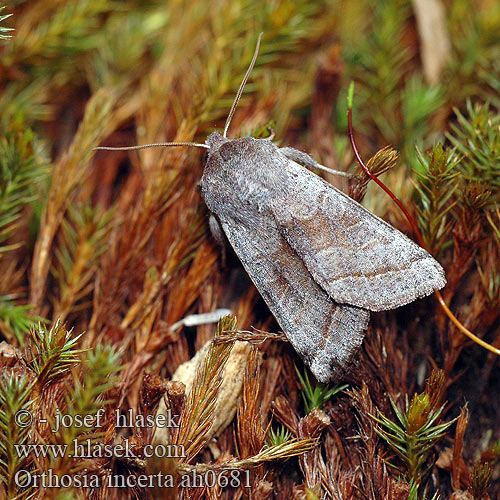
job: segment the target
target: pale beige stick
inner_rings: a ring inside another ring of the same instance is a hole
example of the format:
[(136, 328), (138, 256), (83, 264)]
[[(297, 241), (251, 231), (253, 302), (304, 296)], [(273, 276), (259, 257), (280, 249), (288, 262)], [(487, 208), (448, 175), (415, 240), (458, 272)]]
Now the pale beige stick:
[(446, 20), (446, 12), (441, 0), (412, 0), (413, 7), (417, 22), (417, 26), (420, 38), (422, 64), (426, 82), (430, 84), (435, 84), (439, 83), (442, 70), (449, 58), (451, 49)]

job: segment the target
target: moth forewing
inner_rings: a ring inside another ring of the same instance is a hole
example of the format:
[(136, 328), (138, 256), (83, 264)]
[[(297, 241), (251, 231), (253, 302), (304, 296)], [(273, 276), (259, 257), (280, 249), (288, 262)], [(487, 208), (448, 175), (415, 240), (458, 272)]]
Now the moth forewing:
[(353, 305), (375, 311), (393, 309), (425, 296), (444, 286), (446, 282), (442, 267), (430, 254), (392, 226), (376, 216), (354, 200), (319, 177), (288, 159), (283, 182), (286, 186), (287, 199), (294, 201), (287, 203), (279, 195), (286, 190), (279, 189), (271, 202), (272, 211), (281, 233), (303, 261), (317, 283), (337, 302)]

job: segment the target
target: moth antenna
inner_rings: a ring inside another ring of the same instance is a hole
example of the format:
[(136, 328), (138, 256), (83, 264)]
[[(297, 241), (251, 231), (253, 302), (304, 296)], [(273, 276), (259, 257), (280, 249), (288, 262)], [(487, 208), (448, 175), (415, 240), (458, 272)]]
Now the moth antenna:
[(121, 147), (113, 147), (103, 146), (92, 148), (95, 150), (121, 151), (128, 151), (145, 149), (149, 148), (164, 147), (173, 147), (177, 146), (181, 147), (185, 146), (202, 147), (200, 148), (210, 149), (209, 145), (199, 143), (185, 142), (167, 142), (165, 143), (155, 143), (137, 146)]
[(252, 70), (255, 64), (259, 50), (261, 39), (264, 33), (260, 32), (253, 57), (253, 58), (240, 86), (237, 93), (229, 113), (226, 121), (223, 133), (223, 138), (227, 137), (227, 132), (231, 121), (242, 94), (247, 81)]

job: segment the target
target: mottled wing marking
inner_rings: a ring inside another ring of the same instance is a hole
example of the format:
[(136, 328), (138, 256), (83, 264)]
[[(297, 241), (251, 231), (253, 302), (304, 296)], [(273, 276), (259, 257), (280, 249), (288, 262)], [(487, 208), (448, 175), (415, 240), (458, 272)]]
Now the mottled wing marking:
[(444, 286), (446, 282), (442, 268), (432, 256), (396, 229), (377, 217), (346, 195), (291, 160), (287, 160), (283, 183), (285, 189), (275, 193), (271, 202), (271, 208), (281, 233), (303, 261), (315, 280), (335, 301), (375, 311), (395, 308), (427, 295)]
[(361, 344), (369, 318), (369, 312), (360, 308), (336, 304), (314, 280), (302, 261), (279, 233), (271, 214), (263, 213), (249, 225), (243, 220), (234, 221), (226, 217), (220, 221), (224, 231), (247, 272), (295, 349), (302, 357), (318, 380), (326, 382), (333, 379), (338, 379), (347, 368), (351, 359)]

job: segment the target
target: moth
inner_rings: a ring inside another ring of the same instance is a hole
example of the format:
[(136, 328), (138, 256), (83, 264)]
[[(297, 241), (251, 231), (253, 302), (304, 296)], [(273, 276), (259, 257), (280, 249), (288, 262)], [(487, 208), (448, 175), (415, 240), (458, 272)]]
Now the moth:
[(201, 193), (210, 212), (210, 228), (218, 240), (224, 234), (255, 285), (292, 345), (319, 381), (326, 382), (339, 379), (348, 368), (362, 342), (371, 311), (384, 311), (402, 306), (442, 288), (446, 282), (443, 269), (431, 255), (400, 232), (308, 169), (321, 166), (307, 154), (292, 148), (279, 148), (271, 140), (248, 137), (233, 139), (226, 137), (230, 123), (258, 54), (260, 34), (252, 61), (238, 91), (226, 121), (223, 133), (213, 132), (204, 143), (166, 143), (115, 149), (136, 149), (165, 146), (194, 146), (208, 149), (208, 155), (200, 183)]

